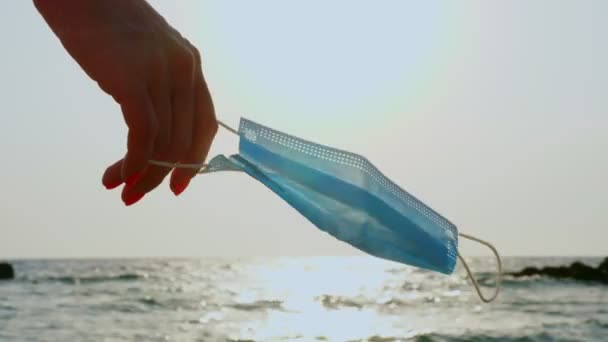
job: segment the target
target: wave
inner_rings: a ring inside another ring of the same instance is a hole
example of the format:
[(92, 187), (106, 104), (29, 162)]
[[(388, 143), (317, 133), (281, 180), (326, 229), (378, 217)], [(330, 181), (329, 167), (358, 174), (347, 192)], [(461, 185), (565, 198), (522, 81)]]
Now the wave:
[(337, 309), (346, 307), (351, 308), (355, 308), (360, 309), (371, 303), (360, 302), (355, 300), (340, 296), (324, 295), (314, 298), (321, 302), (324, 307), (328, 309)]
[(282, 302), (277, 300), (260, 300), (250, 303), (237, 303), (230, 305), (231, 308), (243, 311), (271, 310), (283, 310)]
[(137, 299), (137, 303), (138, 302), (147, 306), (154, 307), (160, 307), (164, 306), (164, 305), (152, 297), (145, 297)]
[(594, 327), (602, 329), (608, 329), (608, 321), (603, 321), (596, 319), (588, 319), (582, 323)]
[(52, 276), (36, 278), (23, 278), (19, 280), (35, 283), (52, 283), (75, 284), (88, 284), (110, 282), (129, 282), (141, 280), (149, 278), (147, 274), (129, 273), (122, 273), (124, 274), (89, 276)]

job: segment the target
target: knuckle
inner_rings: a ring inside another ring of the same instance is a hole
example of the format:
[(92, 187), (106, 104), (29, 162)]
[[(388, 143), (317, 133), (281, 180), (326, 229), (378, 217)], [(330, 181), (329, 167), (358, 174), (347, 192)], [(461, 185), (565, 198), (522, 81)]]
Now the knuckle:
[(196, 47), (191, 45), (190, 48), (194, 58), (195, 63), (200, 64), (201, 62), (201, 56), (200, 52)]
[(101, 89), (105, 92), (111, 95), (116, 102), (122, 105), (129, 103), (133, 103), (140, 102), (140, 100), (146, 96), (145, 86), (140, 79), (134, 79), (127, 81), (123, 82), (103, 83), (98, 83)]
[(195, 58), (191, 50), (184, 46), (180, 46), (182, 47), (178, 48), (175, 54), (174, 59), (176, 70), (187, 73), (192, 73), (195, 63)]

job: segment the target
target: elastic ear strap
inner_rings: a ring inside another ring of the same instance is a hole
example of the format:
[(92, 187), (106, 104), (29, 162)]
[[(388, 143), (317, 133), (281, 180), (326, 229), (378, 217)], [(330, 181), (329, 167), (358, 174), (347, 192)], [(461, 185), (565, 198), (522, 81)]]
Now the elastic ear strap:
[[(201, 170), (197, 173), (201, 173), (206, 168), (208, 164), (204, 163), (196, 164), (186, 164), (166, 162), (163, 161), (149, 160), (149, 163), (153, 165), (166, 167), (171, 168), (183, 168)], [(239, 135), (238, 131), (219, 120), (217, 120), (218, 125), (229, 131), (234, 134)]]
[(491, 243), (474, 237), (463, 233), (458, 233), (461, 237), (477, 242), (486, 246), (491, 249), (495, 256), (497, 261), (497, 271), (495, 287), (495, 292), (491, 297), (487, 298), (482, 294), (480, 287), (476, 279), (473, 275), (468, 265), (462, 256), (458, 252), (458, 257), (462, 263), (468, 275), (472, 282), (479, 297), (483, 302), (488, 303), (492, 301), (497, 297), (499, 293), (502, 280), (502, 262), (499, 254), (495, 247)]
[(239, 135), (238, 131), (231, 127), (219, 120), (217, 120), (218, 125), (224, 128), (234, 134), (238, 136)]

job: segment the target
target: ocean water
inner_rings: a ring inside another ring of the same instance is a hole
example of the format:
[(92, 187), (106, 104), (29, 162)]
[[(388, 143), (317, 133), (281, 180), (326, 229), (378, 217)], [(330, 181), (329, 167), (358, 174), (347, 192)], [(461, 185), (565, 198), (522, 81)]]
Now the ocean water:
[[(46, 261), (13, 261), (17, 274), (16, 281), (0, 282), (0, 341), (371, 341), (608, 341), (608, 286), (572, 281), (560, 281), (537, 277), (522, 279), (506, 278), (501, 295), (494, 303), (484, 304), (478, 299), (460, 266), (454, 275), (447, 276), (369, 257), (346, 257), (219, 259), (64, 260)], [(595, 266), (602, 260), (591, 258), (505, 258), (506, 271), (518, 270), (526, 266), (561, 265), (578, 259)], [(479, 272), (485, 292), (491, 290), (494, 265), (492, 258), (471, 258), (471, 266)]]

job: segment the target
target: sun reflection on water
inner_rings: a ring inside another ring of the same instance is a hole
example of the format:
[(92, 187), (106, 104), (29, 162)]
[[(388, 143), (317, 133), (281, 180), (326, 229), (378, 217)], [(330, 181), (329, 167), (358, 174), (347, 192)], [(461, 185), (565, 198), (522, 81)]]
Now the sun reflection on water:
[[(306, 341), (310, 340), (345, 341), (359, 341), (376, 336), (375, 340), (380, 341), (382, 336), (397, 336), (405, 338), (432, 331), (423, 324), (409, 325), (413, 321), (403, 309), (409, 301), (413, 305), (422, 298), (427, 302), (439, 302), (439, 296), (426, 292), (414, 282), (428, 280), (428, 273), (387, 261), (366, 257), (320, 257), (316, 258), (283, 258), (251, 264), (243, 270), (244, 278), (241, 283), (229, 285), (234, 294), (234, 306), (242, 310), (263, 310), (264, 314), (239, 324), (230, 336), (234, 340), (275, 341)], [(459, 291), (443, 289), (447, 297), (461, 296)], [(400, 308), (401, 312), (397, 316), (390, 313)]]

